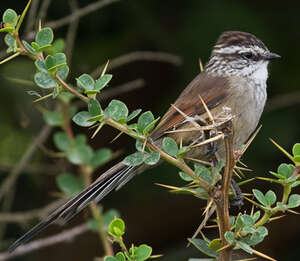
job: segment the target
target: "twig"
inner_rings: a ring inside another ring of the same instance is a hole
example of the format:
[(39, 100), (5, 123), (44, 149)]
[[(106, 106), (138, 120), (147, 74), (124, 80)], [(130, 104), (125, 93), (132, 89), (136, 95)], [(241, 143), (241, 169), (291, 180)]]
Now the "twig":
[(33, 251), (39, 249), (53, 245), (64, 242), (69, 242), (77, 236), (89, 230), (87, 223), (84, 223), (73, 228), (65, 231), (56, 235), (37, 240), (27, 244), (19, 246), (15, 251), (11, 253), (7, 252), (0, 253), (0, 261), (8, 260), (13, 258)]
[(0, 216), (0, 222), (15, 223), (24, 223), (36, 218), (41, 219), (61, 205), (65, 202), (65, 199), (59, 199), (47, 205), (42, 208), (32, 210), (25, 212), (5, 213), (1, 213)]
[(75, 19), (77, 19), (90, 13), (102, 8), (115, 2), (121, 1), (119, 0), (101, 0), (90, 4), (80, 9), (78, 9), (78, 11), (60, 19), (46, 23), (46, 26), (48, 26), (52, 28), (53, 29), (57, 29), (55, 28), (61, 27), (70, 23)]
[(13, 185), (25, 166), (30, 160), (37, 149), (38, 145), (44, 142), (47, 138), (50, 133), (52, 127), (45, 125), (42, 129), (38, 136), (35, 139), (30, 146), (29, 146), (19, 162), (12, 170), (7, 177), (3, 182), (0, 188), (0, 199), (2, 198)]
[(140, 88), (144, 86), (145, 85), (145, 81), (142, 79), (137, 79), (120, 85), (112, 88), (105, 89), (99, 96), (99, 100), (105, 100), (112, 97), (115, 97), (124, 93), (126, 93)]
[[(167, 62), (177, 66), (181, 65), (182, 61), (183, 60), (179, 57), (175, 55), (163, 52), (141, 51), (136, 51), (118, 57), (111, 60), (110, 61), (108, 71), (110, 71), (116, 68), (124, 65), (130, 63), (138, 61), (150, 61), (163, 62)], [(94, 77), (98, 76), (101, 71), (102, 73), (103, 67), (104, 69), (105, 64), (103, 64), (97, 68), (90, 74)]]

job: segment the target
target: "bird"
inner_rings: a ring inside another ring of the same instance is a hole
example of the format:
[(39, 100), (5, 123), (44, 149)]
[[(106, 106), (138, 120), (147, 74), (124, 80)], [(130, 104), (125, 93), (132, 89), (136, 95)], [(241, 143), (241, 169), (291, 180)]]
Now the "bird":
[[(203, 69), (182, 92), (174, 103), (165, 114), (154, 130), (148, 136), (157, 146), (161, 146), (163, 137), (171, 137), (184, 145), (188, 145), (198, 140), (205, 140), (207, 137), (197, 130), (189, 132), (180, 132), (173, 131), (193, 127), (196, 121), (201, 123), (209, 117), (204, 104), (216, 118), (229, 114), (233, 116), (232, 121), (233, 135), (233, 147), (236, 151), (245, 143), (258, 124), (266, 102), (267, 93), (268, 65), (271, 59), (281, 58), (278, 54), (271, 52), (261, 40), (252, 34), (238, 31), (225, 31), (220, 35), (212, 49), (210, 57)], [(136, 175), (144, 171), (148, 167), (142, 166), (127, 166), (121, 161), (101, 175), (88, 187), (54, 211), (17, 240), (8, 249), (12, 251), (29, 240), (54, 222), (67, 222), (93, 201), (97, 203), (109, 193), (115, 189), (119, 189)], [(188, 154), (194, 158), (201, 159), (207, 157), (207, 150), (202, 146), (190, 150)], [(225, 158), (224, 146), (220, 140), (216, 149), (221, 158)]]

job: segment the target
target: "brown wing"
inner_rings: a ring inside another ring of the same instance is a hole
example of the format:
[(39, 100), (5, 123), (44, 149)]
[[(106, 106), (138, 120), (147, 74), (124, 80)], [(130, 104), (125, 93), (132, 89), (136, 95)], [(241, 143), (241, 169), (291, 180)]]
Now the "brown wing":
[[(200, 95), (209, 109), (212, 109), (223, 101), (224, 101), (228, 93), (229, 85), (226, 77), (212, 77), (204, 73), (200, 73), (185, 89), (174, 103), (175, 107), (179, 109), (183, 112), (188, 116), (193, 117), (205, 113), (205, 109), (198, 95)], [(184, 116), (171, 106), (151, 135), (151, 139), (155, 140), (163, 136), (165, 132), (180, 124), (185, 120)]]

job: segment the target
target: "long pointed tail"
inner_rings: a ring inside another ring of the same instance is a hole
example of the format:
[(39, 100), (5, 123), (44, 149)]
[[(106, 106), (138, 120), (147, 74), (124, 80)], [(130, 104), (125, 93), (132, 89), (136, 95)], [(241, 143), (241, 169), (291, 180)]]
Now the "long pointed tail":
[(129, 167), (125, 165), (121, 162), (116, 165), (107, 171), (96, 180), (88, 187), (86, 188), (77, 195), (68, 201), (48, 216), (17, 240), (9, 247), (8, 251), (12, 252), (19, 246), (23, 244), (28, 241), (41, 231), (47, 227), (51, 224), (57, 221), (66, 222), (76, 215), (92, 201), (98, 202), (114, 189), (118, 189), (130, 180), (136, 173), (137, 167)]

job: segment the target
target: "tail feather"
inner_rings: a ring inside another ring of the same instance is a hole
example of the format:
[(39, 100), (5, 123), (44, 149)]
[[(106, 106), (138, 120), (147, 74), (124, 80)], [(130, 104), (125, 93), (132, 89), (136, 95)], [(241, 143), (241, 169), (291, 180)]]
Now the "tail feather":
[(37, 234), (51, 224), (57, 221), (61, 221), (65, 223), (77, 214), (84, 208), (92, 201), (98, 202), (102, 199), (109, 193), (116, 188), (128, 182), (136, 173), (137, 167), (128, 167), (121, 163), (119, 163), (110, 169), (102, 175), (89, 186), (73, 198), (68, 201), (44, 219), (21, 237), (10, 246), (8, 250), (10, 252), (14, 251), (17, 247), (27, 242)]

